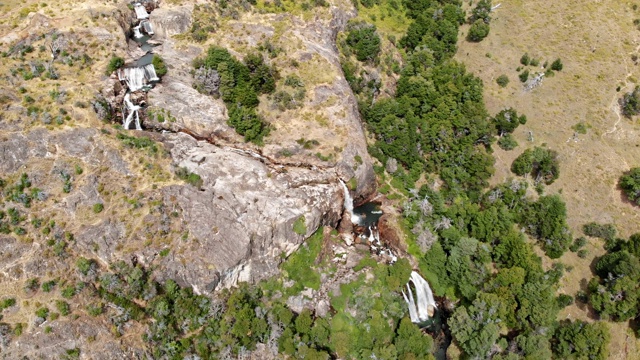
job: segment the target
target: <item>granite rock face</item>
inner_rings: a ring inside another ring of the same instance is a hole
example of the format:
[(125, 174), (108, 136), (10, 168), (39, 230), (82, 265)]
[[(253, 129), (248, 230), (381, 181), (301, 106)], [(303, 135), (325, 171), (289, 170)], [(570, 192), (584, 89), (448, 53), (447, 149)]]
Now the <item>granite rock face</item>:
[[(162, 139), (169, 149), (173, 164), (199, 175), (204, 181), (200, 188), (175, 185), (162, 189), (164, 200), (176, 199), (189, 234), (197, 240), (198, 246), (173, 243), (174, 251), (165, 258), (152, 260), (162, 262), (156, 271), (162, 279), (172, 278), (201, 292), (234, 285), (239, 281), (255, 281), (276, 273), (282, 254), (290, 254), (321, 225), (337, 226), (341, 219), (343, 196), (339, 180), (347, 181), (354, 178), (357, 185), (352, 194), (356, 202), (365, 201), (375, 190), (375, 177), (355, 99), (342, 73), (335, 39), (337, 34), (355, 14), (352, 9), (331, 8), (331, 17), (306, 21), (293, 17), (286, 19), (292, 26), (287, 34), (304, 45), (294, 55), (304, 60), (320, 57), (329, 71), (338, 74), (331, 82), (314, 85), (310, 90), (313, 95), (307, 104), (311, 107), (321, 107), (331, 127), (346, 135), (338, 140), (334, 147), (342, 149), (333, 161), (322, 161), (315, 156), (294, 156), (286, 159), (279, 155), (288, 143), (294, 143), (297, 137), (277, 134), (267, 139), (264, 148), (248, 144), (227, 124), (228, 116), (225, 104), (219, 99), (198, 93), (192, 86), (191, 62), (207, 50), (179, 43), (172, 36), (189, 30), (192, 19), (190, 6), (154, 10), (150, 17), (159, 45), (153, 49), (167, 62), (170, 71), (156, 87), (148, 93), (147, 104), (151, 109), (162, 109), (172, 117), (171, 121), (160, 122), (147, 119), (144, 124), (146, 128), (166, 133)], [(242, 27), (243, 35), (249, 41), (274, 36), (274, 27), (263, 24), (282, 20), (282, 16), (268, 14), (261, 17), (240, 18), (233, 26)], [(293, 224), (302, 217), (305, 221), (306, 233), (298, 234), (293, 231)], [(233, 33), (219, 35), (226, 40), (233, 42)], [(322, 106), (330, 98), (337, 99), (331, 106)], [(271, 122), (271, 118), (266, 113), (265, 120)]]

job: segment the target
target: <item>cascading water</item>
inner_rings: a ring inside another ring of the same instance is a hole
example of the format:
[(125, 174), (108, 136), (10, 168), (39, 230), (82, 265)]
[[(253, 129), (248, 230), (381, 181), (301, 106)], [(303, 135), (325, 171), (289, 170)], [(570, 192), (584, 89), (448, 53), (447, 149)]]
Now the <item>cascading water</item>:
[(144, 6), (138, 3), (134, 5), (134, 9), (138, 20), (148, 19), (149, 17), (149, 15), (146, 10)]
[(358, 216), (354, 214), (353, 209), (354, 209), (353, 202), (353, 198), (352, 198), (348, 189), (345, 183), (341, 180), (340, 181), (340, 182), (343, 188), (344, 196), (344, 210), (349, 214), (351, 222), (354, 224), (358, 224), (360, 220)]
[(144, 68), (136, 67), (131, 68), (124, 68), (124, 77), (131, 92), (134, 92), (143, 88), (145, 75), (145, 71)]
[(157, 77), (156, 71), (155, 73), (155, 68), (153, 64), (148, 64), (143, 67), (145, 76), (146, 77), (148, 81), (157, 81), (161, 80)]
[(146, 21), (142, 21), (140, 24), (147, 35), (151, 36), (155, 34), (154, 33), (152, 26), (150, 22), (145, 20)]
[[(436, 303), (433, 297), (433, 294), (427, 281), (416, 272), (412, 271), (409, 282), (406, 284), (408, 295), (403, 291), (402, 294), (408, 306), (411, 320), (414, 323), (421, 323), (428, 320), (433, 314), (437, 308)], [(413, 283), (415, 290), (415, 297), (410, 284)]]
[(138, 38), (137, 39), (144, 37), (143, 36), (140, 30), (140, 25), (133, 27), (132, 29), (134, 33), (134, 38)]
[(135, 118), (135, 130), (142, 130), (139, 118), (139, 112), (140, 106), (133, 104), (130, 99), (130, 91), (124, 96), (124, 102), (128, 115), (126, 118), (124, 116), (125, 112), (123, 109), (123, 127), (128, 130)]

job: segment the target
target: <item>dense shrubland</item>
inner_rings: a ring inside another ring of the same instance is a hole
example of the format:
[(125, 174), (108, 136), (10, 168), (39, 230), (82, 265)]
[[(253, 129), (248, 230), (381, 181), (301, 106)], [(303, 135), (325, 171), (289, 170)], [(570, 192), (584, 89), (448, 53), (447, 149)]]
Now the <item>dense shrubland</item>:
[(236, 129), (239, 134), (244, 136), (245, 140), (261, 144), (269, 132), (269, 126), (256, 111), (259, 102), (258, 94), (271, 93), (275, 90), (275, 80), (277, 75), (274, 69), (266, 64), (261, 53), (251, 53), (246, 55), (243, 62), (236, 59), (225, 49), (213, 46), (208, 49), (206, 57), (196, 59), (193, 64), (195, 70), (194, 75), (196, 79), (194, 87), (208, 93), (219, 96), (223, 99), (229, 112), (228, 124)]

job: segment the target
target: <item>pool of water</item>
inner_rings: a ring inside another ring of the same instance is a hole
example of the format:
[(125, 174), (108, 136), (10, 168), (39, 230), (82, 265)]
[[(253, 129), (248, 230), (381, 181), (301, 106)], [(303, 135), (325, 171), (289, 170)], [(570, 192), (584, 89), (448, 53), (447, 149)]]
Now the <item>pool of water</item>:
[(367, 227), (378, 222), (378, 221), (383, 214), (382, 210), (380, 208), (380, 203), (369, 202), (361, 205), (361, 206), (354, 208), (353, 213), (359, 217), (358, 225), (362, 226)]

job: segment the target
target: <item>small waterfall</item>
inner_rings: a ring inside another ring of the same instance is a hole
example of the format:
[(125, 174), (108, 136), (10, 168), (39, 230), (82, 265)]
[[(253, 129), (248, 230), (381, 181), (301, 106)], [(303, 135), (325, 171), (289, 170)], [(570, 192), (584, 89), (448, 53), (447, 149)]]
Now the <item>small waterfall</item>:
[(358, 216), (354, 214), (353, 209), (354, 209), (353, 204), (353, 199), (350, 194), (349, 190), (346, 185), (341, 179), (340, 182), (343, 188), (344, 196), (344, 209), (349, 215), (352, 223), (354, 224), (358, 224), (360, 220)]
[(123, 127), (127, 130), (129, 130), (132, 122), (133, 122), (135, 116), (135, 130), (142, 130), (139, 118), (139, 112), (140, 106), (133, 104), (130, 100), (130, 92), (127, 92), (124, 98), (124, 103), (128, 111), (128, 115), (125, 119), (125, 112), (123, 108)]
[(143, 37), (143, 36), (140, 30), (140, 25), (133, 27), (132, 29), (134, 33), (134, 37), (136, 38), (140, 38)]
[(150, 18), (149, 17), (149, 15), (146, 10), (144, 6), (138, 3), (137, 2), (134, 6), (134, 8), (136, 15), (137, 19), (141, 20)]
[(156, 71), (155, 73), (155, 68), (153, 64), (148, 64), (143, 67), (144, 71), (144, 73), (148, 81), (157, 81), (161, 80), (157, 77)]
[(124, 68), (124, 76), (130, 91), (134, 92), (143, 88), (145, 75), (145, 71), (144, 68), (136, 67), (131, 68)]
[(154, 32), (151, 24), (149, 21), (145, 20), (140, 23), (145, 33), (150, 36), (154, 35)]
[[(427, 281), (416, 272), (412, 271), (409, 282), (406, 284), (408, 295), (403, 291), (402, 294), (408, 306), (411, 321), (415, 323), (420, 323), (429, 319), (437, 307), (431, 290)], [(415, 290), (415, 297), (410, 284), (413, 283)]]

